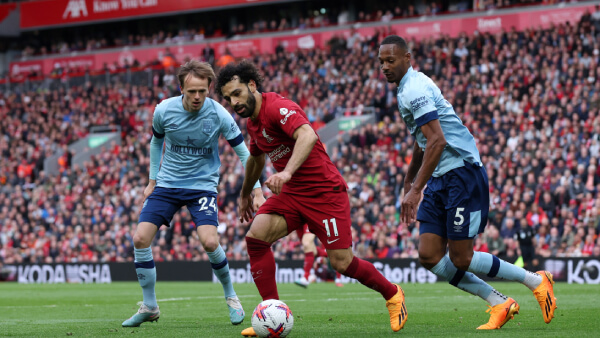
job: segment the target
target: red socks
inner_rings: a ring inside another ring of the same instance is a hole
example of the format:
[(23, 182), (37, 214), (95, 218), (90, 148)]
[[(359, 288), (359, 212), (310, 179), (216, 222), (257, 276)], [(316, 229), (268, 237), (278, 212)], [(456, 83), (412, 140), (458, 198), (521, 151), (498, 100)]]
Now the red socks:
[(307, 252), (309, 253), (305, 253), (304, 266), (304, 276), (308, 281), (309, 275), (310, 277), (310, 272), (313, 266), (315, 258), (315, 256), (313, 252)]
[(388, 300), (394, 296), (398, 291), (397, 287), (386, 279), (373, 265), (373, 264), (364, 260), (354, 257), (351, 263), (343, 274), (349, 277), (354, 278), (364, 285), (376, 291), (381, 293), (384, 298)]
[(325, 250), (322, 246), (318, 246), (316, 247), (317, 251), (317, 257), (328, 257), (326, 249)]
[(250, 268), (254, 281), (263, 300), (272, 299), (279, 299), (278, 294), (275, 275), (276, 267), (273, 253), (271, 249), (271, 244), (254, 238), (246, 237), (247, 249), (251, 268)]

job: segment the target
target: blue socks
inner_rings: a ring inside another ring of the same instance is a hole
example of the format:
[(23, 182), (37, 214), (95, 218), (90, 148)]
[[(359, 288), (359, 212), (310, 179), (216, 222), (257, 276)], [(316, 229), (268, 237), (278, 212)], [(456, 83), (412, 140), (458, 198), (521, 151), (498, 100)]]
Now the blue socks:
[(494, 290), (491, 286), (473, 274), (459, 270), (454, 266), (447, 254), (430, 270), (435, 274), (446, 280), (452, 285), (464, 291), (480, 297), (485, 300), (491, 295)]
[(134, 249), (135, 264), (137, 277), (143, 292), (143, 302), (148, 308), (153, 309), (157, 307), (157, 303), (155, 291), (156, 277), (156, 270), (151, 248), (150, 247), (142, 249)]
[(507, 280), (520, 282), (532, 290), (533, 290), (541, 283), (542, 279), (540, 275), (528, 271), (515, 265), (499, 259), (495, 256), (488, 253), (475, 251), (474, 253), (468, 270), (475, 273), (484, 273), (491, 277), (497, 277)]
[(495, 256), (485, 252), (480, 252), (476, 251), (473, 255), (468, 271), (475, 273), (483, 273), (492, 278), (496, 277), (513, 281), (523, 282), (525, 278), (525, 270), (507, 262), (499, 259)]
[(235, 297), (236, 295), (235, 291), (234, 291), (229, 272), (229, 267), (227, 259), (224, 251), (220, 244), (214, 252), (207, 252), (214, 273), (221, 283), (223, 287), (224, 293), (226, 298), (231, 297)]

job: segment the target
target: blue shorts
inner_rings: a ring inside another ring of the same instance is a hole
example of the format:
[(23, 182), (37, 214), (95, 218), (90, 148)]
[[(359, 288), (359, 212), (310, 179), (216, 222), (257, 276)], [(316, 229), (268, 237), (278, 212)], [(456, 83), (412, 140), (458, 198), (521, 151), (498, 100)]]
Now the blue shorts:
[(417, 213), (417, 219), (420, 223), (420, 233), (433, 233), (445, 238), (456, 240), (471, 239), (483, 232), (487, 222), (489, 207), (489, 186), (487, 173), (484, 167), (478, 165), (465, 162), (465, 166), (452, 170), (440, 177), (431, 177), (427, 183), (423, 199)]
[(169, 226), (173, 216), (182, 206), (186, 206), (196, 226), (205, 225), (211, 225), (218, 226), (218, 218), (217, 195), (215, 192), (179, 188), (173, 188), (155, 187), (154, 191), (145, 201), (139, 217), (139, 222), (149, 222), (159, 226), (164, 225)]

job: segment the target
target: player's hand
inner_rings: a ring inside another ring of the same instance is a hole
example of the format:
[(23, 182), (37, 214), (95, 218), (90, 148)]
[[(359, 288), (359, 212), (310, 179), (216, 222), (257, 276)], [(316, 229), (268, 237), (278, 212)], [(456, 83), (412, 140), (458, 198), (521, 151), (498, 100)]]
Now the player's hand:
[(254, 210), (257, 210), (264, 204), (266, 200), (262, 192), (262, 189), (258, 188), (254, 189), (255, 193), (254, 192), (253, 204)]
[(288, 173), (284, 171), (281, 172), (277, 173), (268, 178), (265, 182), (265, 184), (274, 194), (279, 195), (281, 192), (283, 185), (284, 184), (291, 180), (291, 174)]
[(253, 217), (255, 211), (253, 203), (253, 197), (250, 195), (246, 196), (240, 196), (240, 198), (238, 210), (239, 218), (240, 222), (244, 223), (245, 222), (249, 222)]
[(156, 185), (156, 180), (149, 180), (149, 182), (147, 186), (144, 190), (144, 201), (151, 195)]
[(408, 224), (416, 221), (417, 208), (421, 198), (421, 193), (416, 190), (409, 187), (408, 193), (405, 193), (403, 200), (401, 204), (401, 216), (400, 220)]

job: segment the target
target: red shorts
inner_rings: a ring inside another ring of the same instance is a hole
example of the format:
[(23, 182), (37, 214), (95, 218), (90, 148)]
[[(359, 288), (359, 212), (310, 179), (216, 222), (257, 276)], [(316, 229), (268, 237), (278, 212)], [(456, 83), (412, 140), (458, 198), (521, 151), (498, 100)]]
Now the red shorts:
[(317, 236), (326, 249), (345, 249), (351, 247), (352, 243), (350, 211), (349, 199), (346, 191), (333, 191), (320, 194), (316, 196), (301, 196), (284, 193), (270, 197), (266, 201), (259, 209), (257, 214), (277, 214), (281, 215), (285, 218), (288, 229), (288, 233), (302, 228), (306, 222), (308, 229)]

